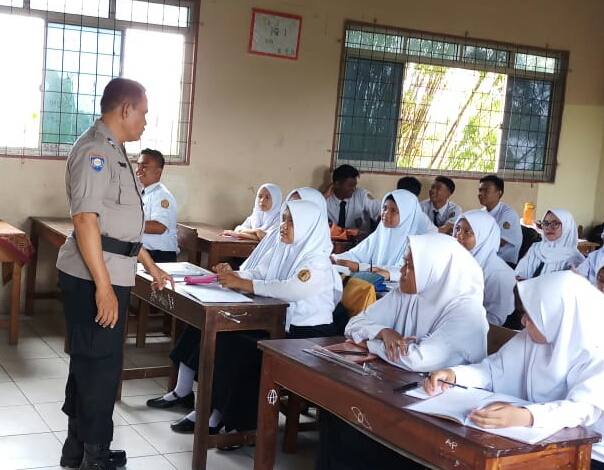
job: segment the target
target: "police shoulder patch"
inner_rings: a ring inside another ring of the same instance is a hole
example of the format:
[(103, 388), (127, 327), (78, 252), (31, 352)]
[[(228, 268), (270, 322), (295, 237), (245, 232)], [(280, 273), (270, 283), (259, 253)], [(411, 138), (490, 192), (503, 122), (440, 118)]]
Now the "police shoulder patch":
[(161, 203), (161, 207), (165, 209), (169, 207), (169, 201), (166, 199), (162, 199), (160, 205)]
[(303, 282), (307, 282), (310, 279), (311, 275), (310, 271), (306, 269), (302, 270), (298, 273), (298, 279)]
[(502, 225), (502, 227), (505, 229), (509, 229), (510, 227), (510, 223), (506, 221), (506, 223), (505, 221)]
[(93, 171), (98, 172), (99, 172), (104, 168), (105, 164), (105, 156), (101, 154), (95, 153), (91, 153), (89, 156), (90, 166)]

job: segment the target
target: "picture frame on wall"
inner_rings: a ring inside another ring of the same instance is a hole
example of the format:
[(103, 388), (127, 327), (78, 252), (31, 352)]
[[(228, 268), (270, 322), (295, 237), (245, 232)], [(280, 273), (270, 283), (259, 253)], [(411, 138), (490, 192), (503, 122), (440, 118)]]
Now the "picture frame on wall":
[(302, 16), (283, 13), (260, 9), (252, 9), (252, 15), (248, 51), (251, 54), (276, 57), (292, 60), (298, 60), (299, 48)]

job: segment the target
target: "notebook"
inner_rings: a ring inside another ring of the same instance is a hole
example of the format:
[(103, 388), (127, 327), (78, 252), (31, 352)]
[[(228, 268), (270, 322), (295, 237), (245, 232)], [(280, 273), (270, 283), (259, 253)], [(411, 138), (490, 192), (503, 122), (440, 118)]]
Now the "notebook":
[(520, 407), (531, 403), (509, 395), (495, 393), (480, 389), (470, 387), (466, 389), (454, 387), (440, 394), (406, 406), (407, 409), (424, 413), (451, 420), (460, 424), (511, 439), (526, 443), (533, 444), (546, 438), (558, 431), (559, 427), (538, 428), (517, 426), (505, 428), (486, 429), (478, 426), (471, 422), (467, 417), (473, 409), (479, 409), (496, 402), (506, 402)]

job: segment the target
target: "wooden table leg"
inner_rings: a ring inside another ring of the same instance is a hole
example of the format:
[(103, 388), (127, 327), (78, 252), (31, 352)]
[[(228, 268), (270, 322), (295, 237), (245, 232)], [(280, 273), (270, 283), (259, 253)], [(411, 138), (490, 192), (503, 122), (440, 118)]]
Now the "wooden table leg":
[(30, 259), (27, 269), (25, 300), (24, 312), (26, 316), (32, 316), (34, 307), (35, 289), (38, 253), (39, 237), (37, 224), (33, 221), (30, 240), (34, 248), (33, 254)]
[(211, 244), (208, 253), (208, 257), (206, 269), (210, 270), (220, 262), (220, 253), (217, 247), (217, 244)]
[(263, 359), (259, 392), (258, 413), (258, 417), (256, 435), (256, 444), (254, 464), (254, 470), (270, 470), (274, 467), (277, 438), (280, 399), (279, 396), (279, 387), (273, 380), (271, 371), (273, 359), (267, 354), (263, 354)]
[(10, 317), (9, 342), (10, 345), (16, 345), (18, 342), (19, 310), (20, 302), (21, 274), (21, 266), (16, 262), (13, 263), (12, 282), (11, 305)]

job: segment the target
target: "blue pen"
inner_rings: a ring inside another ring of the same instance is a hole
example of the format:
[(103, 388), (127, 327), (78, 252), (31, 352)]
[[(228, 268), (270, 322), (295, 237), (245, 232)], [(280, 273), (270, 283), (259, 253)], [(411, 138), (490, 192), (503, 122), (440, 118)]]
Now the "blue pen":
[(438, 379), (439, 382), (446, 384), (450, 386), (457, 387), (464, 389), (469, 389), (467, 388), (469, 387), (447, 381), (446, 381), (442, 379)]

